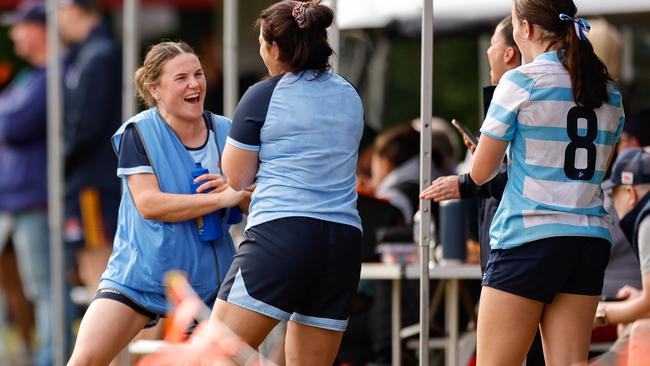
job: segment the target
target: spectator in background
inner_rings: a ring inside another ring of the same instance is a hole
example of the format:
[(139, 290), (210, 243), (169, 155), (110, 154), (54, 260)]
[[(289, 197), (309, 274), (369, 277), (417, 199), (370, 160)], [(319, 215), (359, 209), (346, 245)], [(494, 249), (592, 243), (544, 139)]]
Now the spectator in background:
[(628, 118), (626, 120), (617, 149), (619, 153), (629, 148), (636, 147), (643, 147), (650, 146), (650, 108), (645, 108), (633, 114)]
[[(606, 199), (606, 209), (611, 214), (613, 221), (612, 233), (613, 243), (611, 250), (610, 259), (605, 274), (605, 278), (603, 288), (603, 295), (607, 298), (615, 298), (617, 293), (622, 287), (627, 285), (636, 288), (641, 288), (641, 274), (639, 270), (639, 263), (638, 258), (634, 255), (630, 244), (621, 231), (618, 222), (618, 218), (610, 200)], [(650, 109), (645, 109), (631, 115), (626, 121), (618, 144), (616, 149), (619, 154), (629, 148), (635, 148), (650, 146)], [(597, 339), (601, 335), (595, 336)]]
[[(375, 195), (379, 198), (384, 199), (400, 210), (406, 223), (410, 224), (419, 205), (419, 186), (420, 164), (419, 158), (420, 146), (420, 134), (409, 125), (405, 125), (390, 129), (378, 135), (375, 141), (371, 167), (372, 175), (372, 184), (375, 189)], [(450, 139), (444, 129), (436, 129), (432, 128), (432, 178), (452, 173), (454, 169), (454, 149)], [(439, 119), (433, 119), (432, 124), (446, 122), (437, 122)]]
[(613, 166), (611, 177), (604, 185), (613, 203), (619, 218), (619, 225), (628, 240), (632, 245), (633, 251), (638, 259), (639, 267), (642, 274), (642, 283), (641, 287), (625, 286), (618, 291), (617, 296), (620, 302), (599, 302), (594, 320), (595, 326), (604, 326), (608, 324), (626, 324), (626, 329), (609, 351), (597, 359), (599, 365), (617, 365), (628, 364), (616, 358), (625, 355), (630, 333), (636, 320), (650, 317), (650, 217), (650, 154), (639, 147), (628, 149), (620, 153)]
[(80, 278), (92, 292), (96, 290), (100, 274), (104, 270), (111, 248), (112, 236), (115, 231), (120, 194), (119, 180), (113, 175), (117, 167), (110, 141), (113, 132), (119, 127), (121, 120), (121, 53), (108, 28), (102, 22), (97, 2), (93, 0), (60, 0), (58, 12), (60, 33), (63, 40), (69, 47), (65, 60), (66, 69), (64, 79), (64, 142), (65, 164), (65, 197), (66, 201), (64, 237), (69, 250), (78, 254)]
[(46, 75), (47, 47), (44, 6), (42, 2), (26, 1), (13, 13), (8, 15), (2, 22), (11, 26), (9, 35), (13, 42), (16, 54), (31, 64), (32, 68), (17, 75), (0, 97), (0, 251), (11, 235), (14, 244), (23, 286), (27, 296), (35, 304), (36, 326), (39, 343), (34, 365), (50, 365), (52, 361), (51, 291), (49, 280), (49, 239), (47, 211), (46, 162)]

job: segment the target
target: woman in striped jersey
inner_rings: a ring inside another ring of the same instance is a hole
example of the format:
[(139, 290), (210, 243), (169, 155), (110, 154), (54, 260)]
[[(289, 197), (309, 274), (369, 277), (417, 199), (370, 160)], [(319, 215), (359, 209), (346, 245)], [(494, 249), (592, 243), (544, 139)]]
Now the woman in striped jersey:
[[(541, 330), (546, 362), (555, 365), (584, 364), (587, 359), (591, 328), (610, 248), (609, 220), (603, 206), (603, 194), (600, 186), (624, 121), (620, 94), (612, 82), (605, 66), (597, 57), (585, 34), (591, 28), (584, 19), (574, 18), (577, 10), (572, 0), (514, 0), (512, 10), (513, 36), (522, 53), (524, 65), (505, 74), (499, 83), (481, 130), (482, 136), (474, 157), (471, 178), (480, 185), (492, 179), (507, 150), (509, 179), (490, 231), (491, 252), (483, 281), (478, 324), (478, 365), (521, 365), (538, 326)], [(491, 331), (497, 328), (504, 331), (495, 336)]]

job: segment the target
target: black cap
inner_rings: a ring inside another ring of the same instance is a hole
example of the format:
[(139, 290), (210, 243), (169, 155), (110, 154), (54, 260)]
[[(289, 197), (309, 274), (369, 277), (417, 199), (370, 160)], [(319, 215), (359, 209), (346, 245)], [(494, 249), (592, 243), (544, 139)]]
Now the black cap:
[(74, 4), (84, 8), (89, 8), (95, 6), (97, 2), (97, 0), (59, 0), (59, 4), (64, 5), (70, 5)]
[(21, 3), (21, 5), (13, 12), (4, 14), (0, 19), (0, 23), (7, 25), (13, 25), (22, 22), (36, 22), (45, 24), (46, 20), (46, 11), (44, 2), (37, 0), (28, 0)]
[(635, 185), (639, 184), (650, 183), (650, 154), (641, 148), (629, 148), (620, 153), (614, 163), (610, 178), (603, 183), (603, 189), (608, 190), (618, 185)]
[(623, 129), (628, 135), (635, 137), (639, 140), (639, 142), (643, 147), (650, 146), (650, 108), (645, 108), (633, 114), (628, 118), (626, 117), (625, 123)]

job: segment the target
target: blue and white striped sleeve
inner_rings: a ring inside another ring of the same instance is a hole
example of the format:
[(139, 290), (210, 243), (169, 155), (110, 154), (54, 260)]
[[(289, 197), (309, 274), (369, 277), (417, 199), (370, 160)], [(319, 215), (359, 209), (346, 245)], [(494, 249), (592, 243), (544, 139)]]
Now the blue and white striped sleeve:
[(264, 123), (273, 92), (281, 76), (278, 76), (273, 78), (259, 82), (250, 87), (242, 97), (236, 109), (231, 129), (227, 139), (227, 143), (238, 148), (249, 151), (258, 152), (261, 144), (260, 135), (261, 129)]
[(119, 150), (117, 176), (121, 178), (131, 175), (138, 174), (153, 174), (154, 172), (142, 141), (136, 129), (133, 125), (128, 127), (124, 132), (121, 141), (121, 146)]
[(534, 81), (518, 70), (512, 70), (503, 75), (496, 88), (485, 119), (482, 125), (480, 132), (495, 139), (508, 141), (513, 140), (517, 122), (517, 116), (521, 105), (529, 100), (533, 83)]

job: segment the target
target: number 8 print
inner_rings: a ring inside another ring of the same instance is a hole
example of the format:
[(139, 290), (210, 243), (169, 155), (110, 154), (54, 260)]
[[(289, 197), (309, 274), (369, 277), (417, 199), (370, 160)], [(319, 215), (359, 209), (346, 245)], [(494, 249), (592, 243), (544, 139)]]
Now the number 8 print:
[[(597, 151), (594, 142), (597, 136), (597, 116), (593, 110), (581, 106), (577, 106), (570, 109), (567, 116), (567, 133), (571, 141), (566, 148), (564, 170), (565, 174), (569, 179), (576, 180), (591, 180), (595, 172), (596, 158)], [(587, 152), (587, 167), (582, 169), (575, 168), (576, 158), (576, 151), (584, 148)], [(578, 134), (578, 119), (585, 119), (587, 122), (587, 131), (586, 135), (582, 136)]]

